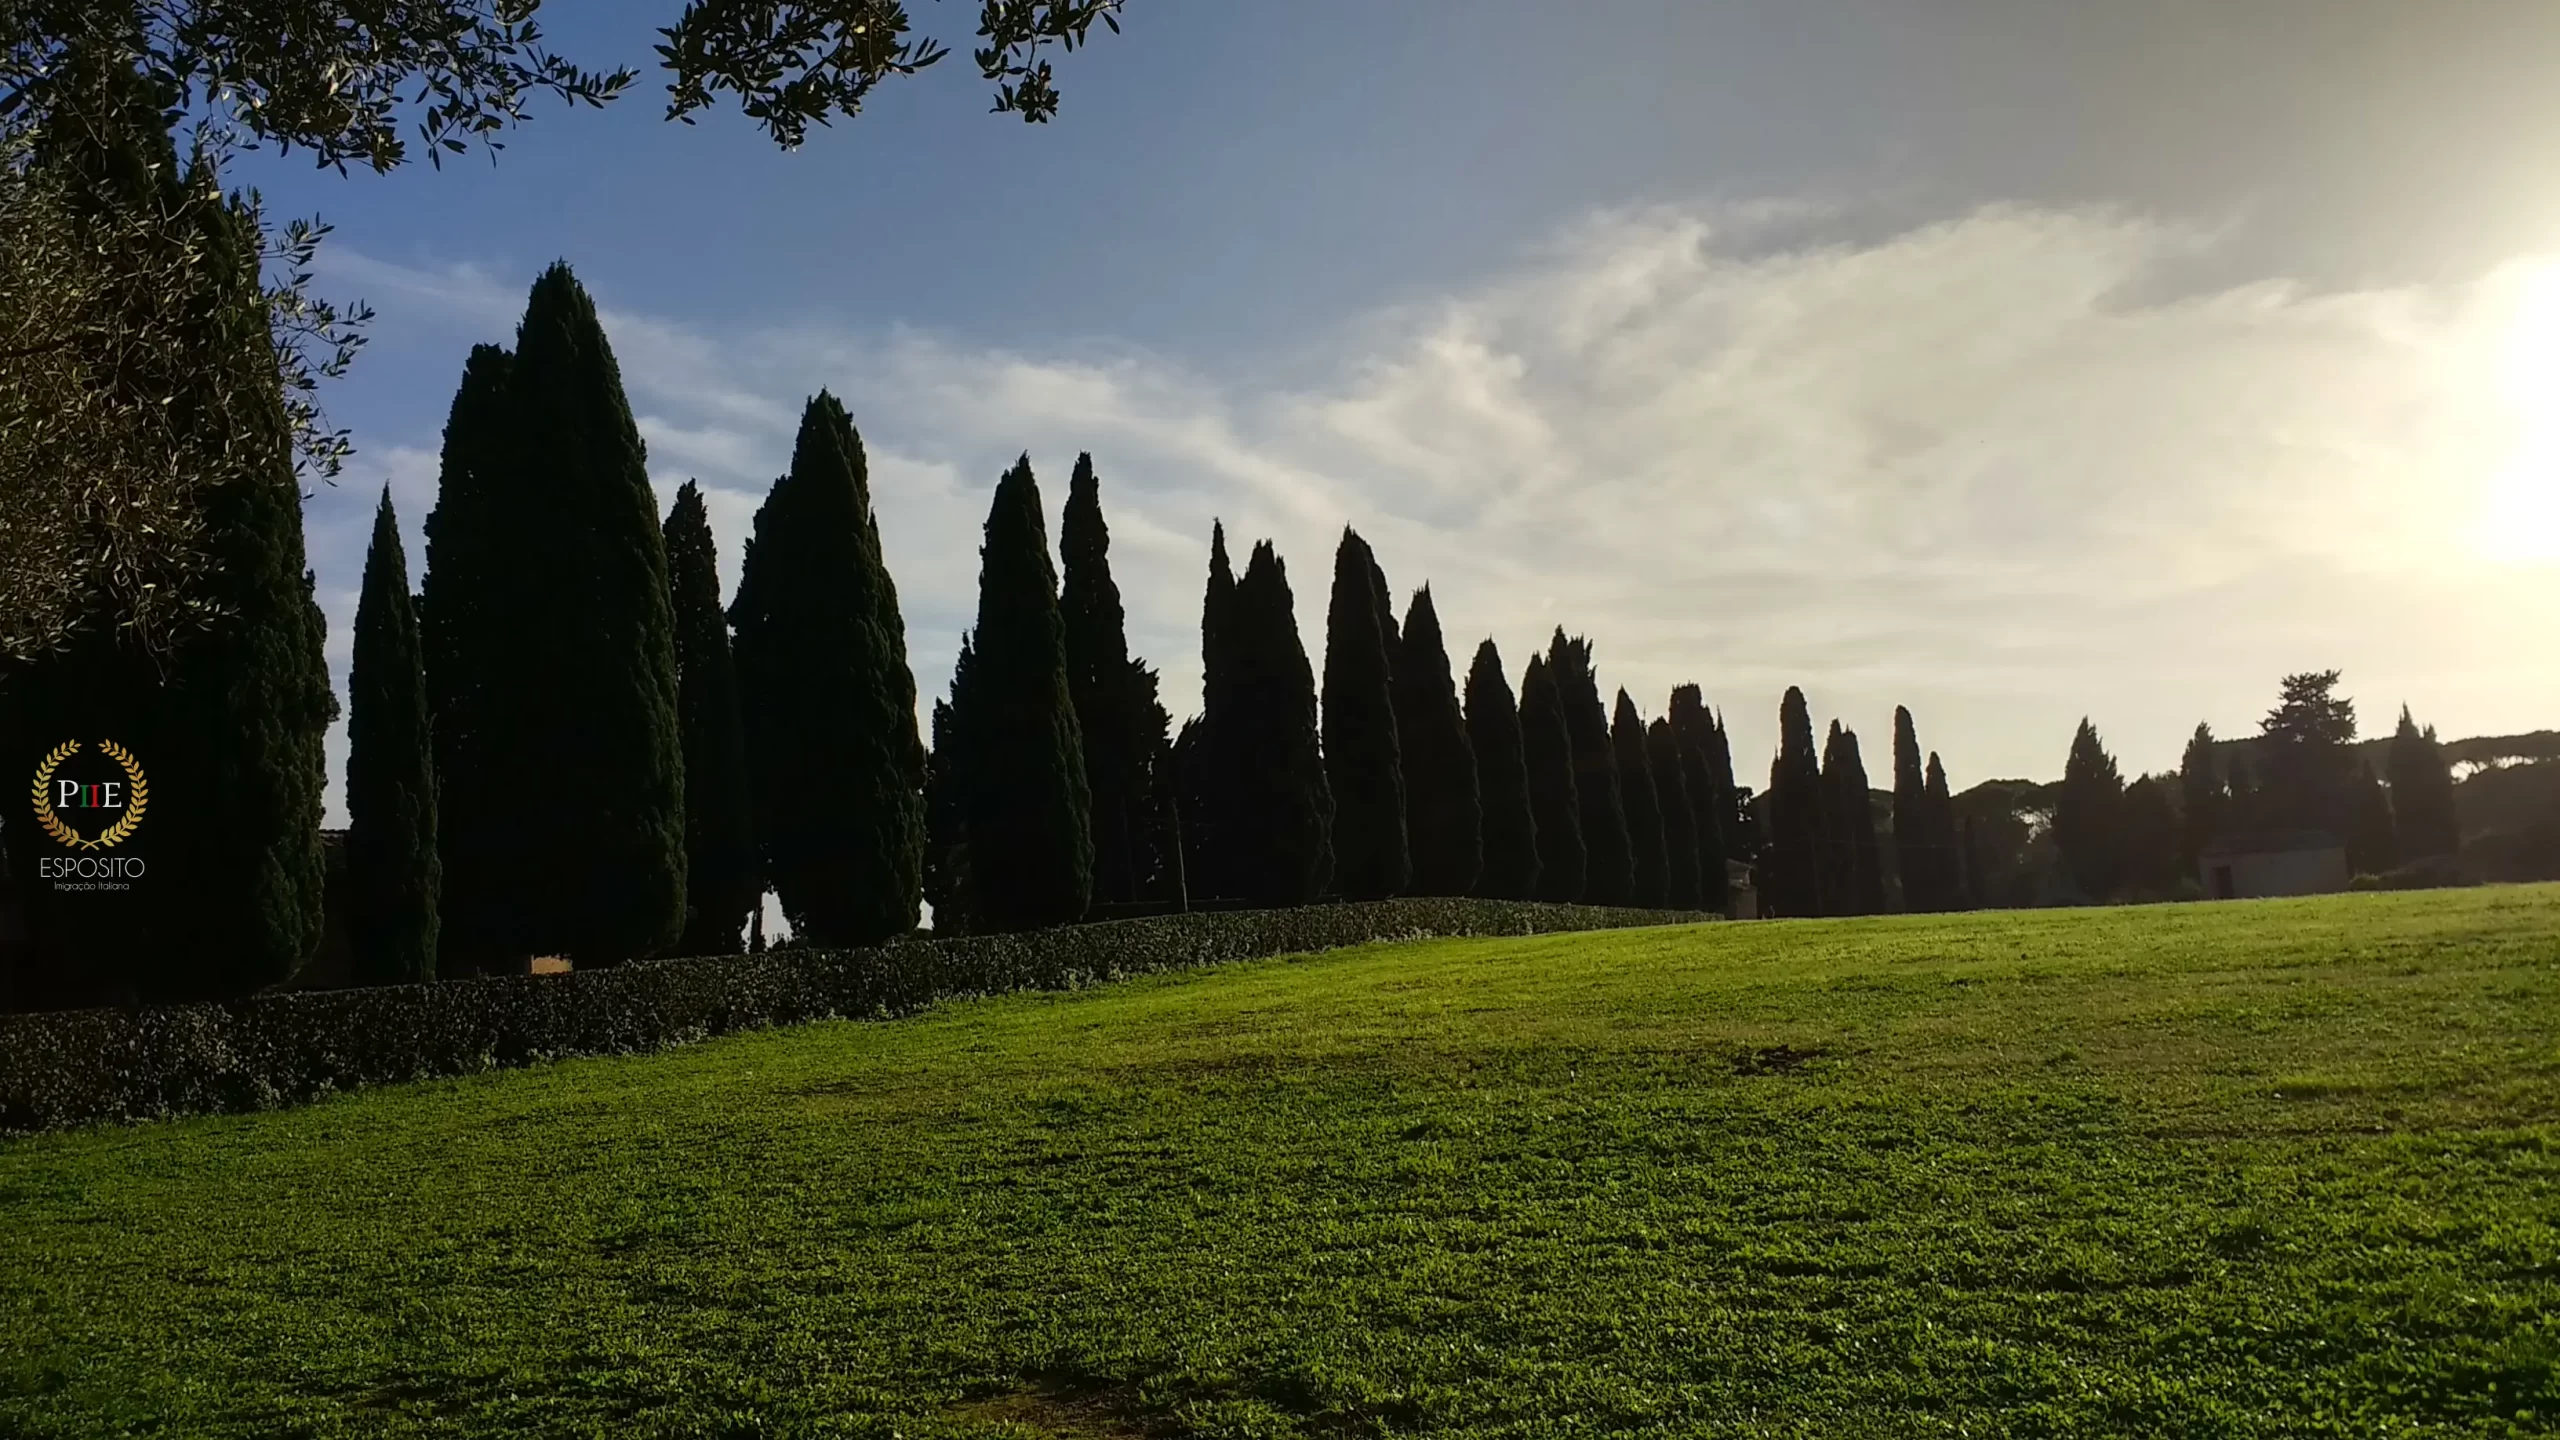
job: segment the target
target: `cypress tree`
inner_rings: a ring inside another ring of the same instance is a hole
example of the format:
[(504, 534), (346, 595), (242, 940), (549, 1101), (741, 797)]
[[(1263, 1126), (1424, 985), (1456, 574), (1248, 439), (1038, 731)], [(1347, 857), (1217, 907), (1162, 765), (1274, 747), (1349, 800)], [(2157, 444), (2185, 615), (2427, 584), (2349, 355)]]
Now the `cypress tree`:
[(966, 703), (972, 662), (971, 644), (964, 634), (947, 698), (936, 699), (930, 719), (931, 747), (928, 757), (925, 796), (926, 838), (922, 874), (923, 898), (931, 910), (932, 927), (939, 936), (968, 933), (973, 900), (968, 878), (965, 799), (969, 768), (962, 750), (955, 710)]
[[(505, 380), (507, 396), (490, 414), (503, 428), (476, 439), (501, 516), (484, 518), (482, 558), (509, 579), (480, 602), (485, 623), (470, 680), (479, 692), (473, 759), (495, 814), (466, 805), (467, 836), (489, 868), (471, 876), (474, 940), (511, 968), (532, 955), (563, 954), (584, 965), (609, 964), (671, 945), (681, 934), (685, 900), (684, 820), (671, 593), (660, 526), (640, 438), (592, 301), (564, 264), (554, 264), (534, 283)], [(430, 590), (431, 619), (445, 592)]]
[(1790, 686), (1781, 700), (1780, 748), (1773, 762), (1768, 795), (1770, 847), (1764, 858), (1765, 879), (1760, 889), (1771, 914), (1789, 917), (1808, 917), (1827, 913), (1826, 892), (1822, 868), (1824, 823), (1820, 758), (1814, 747), (1809, 710), (1801, 689)]
[(762, 903), (763, 879), (755, 842), (737, 681), (726, 616), (720, 596), (715, 544), (699, 484), (689, 480), (680, 490), (663, 530), (669, 570), (678, 680), (678, 717), (685, 781), (686, 920), (679, 946), (686, 954), (738, 954), (751, 915)]
[(1906, 707), (1897, 706), (1894, 715), (1894, 749), (1893, 826), (1895, 859), (1906, 912), (1923, 913), (1946, 908), (1944, 896), (1939, 892), (1936, 858), (1928, 848), (1933, 837), (1922, 760), (1912, 716)]
[(1737, 804), (1731, 781), (1730, 761), (1722, 730), (1705, 708), (1698, 685), (1682, 683), (1671, 692), (1668, 717), (1680, 763), (1682, 782), (1694, 817), (1693, 827), (1697, 836), (1700, 906), (1715, 913), (1727, 913), (1731, 903), (1727, 858), (1742, 858), (1734, 839)]
[(967, 764), (961, 786), (969, 865), (975, 892), (973, 921), (1000, 932), (1075, 922), (1091, 902), (1093, 855), (1082, 740), (1069, 689), (1064, 627), (1036, 481), (1026, 454), (999, 480), (986, 524), (969, 690), (952, 709)]
[(1698, 845), (1698, 812), (1690, 797), (1677, 741), (1667, 719), (1657, 718), (1646, 727), (1646, 747), (1649, 767), (1660, 802), (1667, 869), (1664, 904), (1676, 910), (1698, 910), (1704, 904)]
[(861, 442), (839, 401), (823, 391), (804, 410), (790, 471), (777, 480), (758, 513), (731, 612), (756, 806), (755, 824), (775, 891), (797, 937), (821, 945), (872, 945), (915, 928), (921, 899), (925, 752), (916, 727), (915, 690), (895, 588), (883, 559)]
[(2090, 901), (2104, 902), (2115, 895), (2121, 878), (2120, 830), (2123, 783), (2115, 760), (2107, 753), (2096, 729), (2084, 716), (2070, 750), (2052, 821), (2053, 837), (2073, 881)]
[(1202, 627), (1203, 703), (1189, 753), (1185, 758), (1187, 873), (1195, 896), (1234, 898), (1244, 894), (1243, 852), (1248, 838), (1239, 826), (1247, 779), (1242, 758), (1247, 723), (1242, 714), (1246, 658), (1240, 653), (1235, 622), (1237, 583), (1224, 541), (1222, 523), (1214, 522), (1209, 570), (1204, 593)]
[(356, 614), (349, 682), (347, 775), (349, 924), (353, 978), (357, 984), (401, 984), (433, 980), (437, 973), (439, 863), (436, 848), (436, 788), (432, 764), (430, 724), (418, 628), (409, 593), (405, 555), (387, 485), (378, 507)]
[(1473, 893), (1491, 898), (1530, 900), (1540, 894), (1540, 842), (1533, 813), (1530, 775), (1525, 757), (1521, 710), (1505, 677), (1495, 642), (1489, 638), (1481, 643), (1470, 667), (1465, 696), (1466, 734), (1474, 759), (1482, 818), (1482, 867)]
[(1395, 721), (1377, 567), (1366, 543), (1347, 526), (1338, 545), (1328, 619), (1322, 719), (1323, 758), (1336, 809), (1333, 843), (1337, 889), (1348, 899), (1380, 899), (1402, 893), (1411, 879), (1401, 747)]
[(1749, 791), (1737, 785), (1731, 757), (1728, 731), (1719, 709), (1714, 714), (1708, 741), (1707, 759), (1718, 797), (1718, 820), (1723, 844), (1730, 859), (1755, 861), (1758, 850), (1757, 829), (1749, 820), (1745, 803)]
[(1833, 818), (1831, 833), (1835, 857), (1836, 913), (1850, 915), (1875, 915), (1884, 909), (1881, 851), (1875, 827), (1871, 792), (1856, 733), (1833, 722), (1825, 756), (1824, 779)]
[[(185, 850), (168, 896), (194, 932), (180, 949), (165, 952), (153, 996), (182, 1000), (237, 995), (287, 981), (317, 952), (322, 932), (324, 865), (319, 836), (326, 784), (325, 731), (338, 712), (324, 657), (325, 623), (306, 562), (299, 487), (293, 468), (291, 430), (277, 373), (255, 233), (239, 206), (207, 207), (205, 240), (219, 287), (207, 297), (205, 362), (254, 378), (256, 402), (239, 411), (194, 413), (181, 400), (179, 422), (199, 436), (211, 433), (262, 456), (264, 472), (216, 487), (206, 501), (205, 534), (215, 572), (206, 594), (225, 619), (173, 663), (177, 725), (163, 743), (171, 757), (159, 793), (186, 800), (173, 820)], [(210, 192), (210, 170), (201, 162), (191, 183)]]
[(1925, 805), (1921, 847), (1926, 858), (1925, 873), (1938, 910), (1952, 910), (1964, 907), (1963, 851), (1957, 834), (1953, 804), (1946, 776), (1936, 751), (1927, 756), (1924, 785)]
[(1586, 904), (1621, 905), (1629, 903), (1635, 888), (1634, 858), (1609, 730), (1609, 717), (1598, 690), (1590, 643), (1585, 637), (1567, 637), (1559, 626), (1551, 640), (1548, 660), (1571, 745), (1582, 838), (1587, 857)]
[(1089, 454), (1078, 455), (1061, 521), (1062, 611), (1070, 685), (1083, 745), (1083, 762), (1090, 793), (1095, 901), (1114, 904), (1136, 901), (1152, 866), (1153, 839), (1147, 802), (1149, 758), (1163, 739), (1163, 715), (1154, 701), (1154, 675), (1129, 656), (1123, 603), (1109, 563), (1109, 532), (1100, 505), (1098, 480)]
[(1623, 688), (1615, 695), (1611, 739), (1617, 783), (1620, 789), (1631, 853), (1632, 886), (1630, 896), (1632, 903), (1643, 908), (1661, 908), (1666, 904), (1670, 881), (1663, 809), (1650, 762), (1644, 723)]
[(2231, 829), (2231, 801), (2215, 756), (2215, 740), (2208, 724), (2199, 722), (2184, 751), (2179, 775), (2183, 813), (2182, 867), (2188, 874), (2196, 873), (2202, 849), (2223, 836)]
[(438, 849), (441, 865), (439, 973), (451, 979), (507, 968), (511, 883), (501, 851), (520, 818), (520, 800), (510, 790), (501, 743), (509, 710), (530, 698), (496, 679), (515, 619), (526, 608), (514, 591), (532, 579), (509, 550), (507, 453), (513, 355), (486, 343), (471, 349), (444, 430), (437, 501), (426, 522), (426, 565), (419, 605), (438, 785)]
[(1537, 899), (1560, 903), (1582, 902), (1587, 892), (1587, 855), (1581, 833), (1581, 814), (1573, 751), (1553, 674), (1544, 656), (1532, 653), (1520, 692), (1520, 726), (1534, 830), (1538, 848)]
[(1169, 805), (1174, 843), (1173, 850), (1181, 885), (1179, 899), (1182, 909), (1189, 910), (1197, 900), (1215, 898), (1227, 892), (1211, 889), (1208, 876), (1211, 839), (1204, 822), (1211, 809), (1205, 715), (1186, 719), (1172, 744), (1169, 758), (1171, 793)]
[(2389, 806), (2393, 816), (2396, 852), (2403, 861), (2458, 853), (2462, 842), (2451, 773), (2432, 726), (2420, 730), (2405, 704), (2387, 754), (2386, 767), (2390, 785)]
[(1236, 583), (1230, 620), (1237, 667), (1232, 749), (1234, 809), (1220, 822), (1228, 827), (1240, 896), (1267, 907), (1306, 904), (1325, 895), (1335, 867), (1332, 837), (1335, 808), (1320, 749), (1315, 681), (1299, 635), (1284, 564), (1268, 541), (1257, 542), (1242, 578)]
[(1393, 665), (1394, 699), (1407, 788), (1408, 833), (1413, 863), (1412, 894), (1430, 896), (1462, 896), (1472, 893), (1484, 861), (1484, 819), (1477, 760), (1462, 713), (1431, 591), (1427, 585), (1415, 593), (1406, 617)]

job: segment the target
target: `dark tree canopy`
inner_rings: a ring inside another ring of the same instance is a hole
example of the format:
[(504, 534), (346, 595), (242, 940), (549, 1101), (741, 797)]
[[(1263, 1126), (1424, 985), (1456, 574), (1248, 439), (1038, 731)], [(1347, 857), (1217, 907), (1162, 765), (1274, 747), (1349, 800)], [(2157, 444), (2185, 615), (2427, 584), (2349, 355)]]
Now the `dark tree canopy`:
[(2124, 785), (2116, 761), (2105, 749), (2096, 728), (2084, 716), (2072, 743), (2054, 810), (2053, 837), (2073, 882), (2088, 899), (2102, 902), (2115, 896), (2122, 876), (2119, 836)]
[(1876, 831), (1870, 787), (1856, 733), (1833, 722), (1826, 747), (1823, 781), (1832, 823), (1829, 829), (1834, 859), (1834, 914), (1875, 915), (1884, 909), (1881, 848)]
[(967, 836), (967, 789), (974, 773), (957, 716), (972, 705), (973, 647), (964, 634), (947, 696), (936, 700), (930, 717), (930, 741), (925, 788), (925, 845), (922, 869), (923, 899), (931, 909), (932, 929), (939, 935), (968, 933), (977, 907), (970, 876)]
[[(508, 560), (523, 569), (501, 627), (494, 683), (516, 694), (496, 746), (513, 781), (513, 831), (500, 844), (516, 887), (507, 944), (527, 955), (564, 955), (585, 966), (607, 965), (672, 946), (683, 928), (685, 886), (682, 761), (678, 734), (672, 604), (660, 519), (641, 440), (593, 302), (565, 265), (555, 263), (536, 281), (519, 328), (503, 460)], [(542, 795), (541, 824), (524, 824), (522, 796)]]
[(426, 554), (420, 617), (433, 726), (434, 768), (439, 782), (438, 847), (443, 862), (439, 973), (455, 978), (505, 966), (513, 888), (500, 848), (516, 813), (505, 738), (525, 697), (502, 673), (516, 616), (524, 607), (516, 588), (532, 580), (513, 549), (507, 502), (512, 354), (485, 343), (470, 351), (444, 430), (437, 501), (425, 524)]
[(2224, 836), (2231, 828), (2231, 802), (2215, 752), (2215, 740), (2209, 724), (2199, 721), (2183, 752), (2179, 776), (2182, 836), (2181, 869), (2194, 874), (2203, 848)]
[(2404, 704), (2388, 753), (2389, 803), (2393, 815), (2396, 850), (2403, 861), (2458, 853), (2461, 839), (2450, 769), (2432, 726), (2421, 730)]
[(2354, 763), (2349, 747), (2357, 735), (2353, 702), (2334, 693), (2341, 673), (2332, 670), (2288, 675), (2281, 680), (2279, 704), (2262, 719), (2259, 746), (2260, 823), (2277, 826), (2343, 829)]
[(1109, 904), (1135, 902), (1155, 870), (1155, 840), (1149, 794), (1154, 753), (1163, 743), (1166, 718), (1156, 699), (1156, 676), (1129, 655), (1124, 607), (1109, 559), (1109, 533), (1099, 498), (1099, 482), (1089, 454), (1078, 455), (1061, 521), (1062, 586), (1059, 603), (1065, 626), (1066, 651), (1091, 805), (1095, 902)]
[(961, 785), (976, 926), (1004, 932), (1071, 923), (1082, 917), (1091, 900), (1093, 852), (1082, 740), (1070, 692), (1064, 627), (1036, 481), (1026, 454), (999, 480), (986, 524), (970, 687), (952, 709), (967, 767)]
[(2125, 895), (2138, 900), (2168, 899), (2174, 896), (2181, 871), (2179, 820), (2171, 796), (2171, 786), (2159, 777), (2144, 775), (2126, 787), (2120, 803), (2117, 841), (2119, 852), (2120, 887)]
[(1827, 914), (1823, 867), (1825, 824), (1820, 756), (1816, 750), (1808, 705), (1800, 688), (1790, 686), (1782, 698), (1779, 750), (1773, 762), (1768, 797), (1770, 848), (1763, 858), (1764, 879), (1760, 889), (1771, 914), (1794, 918)]
[(1667, 903), (1670, 873), (1660, 792), (1654, 779), (1644, 724), (1628, 694), (1622, 688), (1615, 695), (1610, 736), (1631, 854), (1632, 872), (1631, 902), (1639, 907), (1660, 908)]
[(1678, 742), (1667, 719), (1657, 717), (1648, 724), (1645, 735), (1648, 764), (1660, 803), (1666, 866), (1664, 903), (1673, 909), (1696, 910), (1704, 904), (1698, 846), (1699, 812), (1692, 802)]
[[(1316, 685), (1297, 627), (1284, 565), (1269, 541), (1257, 542), (1243, 576), (1236, 582), (1230, 623), (1238, 673), (1232, 732), (1235, 796), (1221, 819), (1239, 896), (1269, 907), (1305, 904), (1324, 896), (1333, 876), (1335, 860), (1331, 840), (1335, 808), (1320, 752)], [(1228, 729), (1227, 717), (1213, 717), (1213, 728)]]
[(1934, 910), (1966, 909), (1963, 848), (1957, 830), (1954, 808), (1947, 778), (1936, 751), (1927, 755), (1924, 783), (1925, 808), (1922, 813), (1922, 839)]
[(2347, 780), (2343, 841), (2350, 870), (2357, 874), (2383, 874), (2400, 863), (2390, 802), (2370, 768), (2358, 762)]
[(1202, 708), (1186, 754), (1184, 820), (1187, 876), (1194, 896), (1230, 898), (1244, 894), (1243, 853), (1247, 838), (1238, 828), (1245, 799), (1246, 659), (1241, 650), (1237, 623), (1237, 585), (1220, 523), (1214, 523), (1202, 614)]
[(1382, 624), (1379, 572), (1367, 543), (1346, 526), (1337, 549), (1327, 623), (1322, 720), (1323, 759), (1335, 806), (1333, 841), (1336, 888), (1348, 899), (1381, 899), (1402, 893), (1411, 880), (1402, 753), (1394, 709), (1386, 624)]
[(1532, 653), (1519, 694), (1522, 747), (1538, 853), (1536, 899), (1569, 904), (1582, 901), (1587, 893), (1587, 856), (1581, 832), (1581, 813), (1573, 751), (1555, 682), (1545, 656)]
[(406, 559), (387, 485), (378, 507), (355, 619), (349, 684), (347, 776), (349, 933), (353, 978), (360, 984), (417, 983), (436, 979), (441, 866), (436, 849), (436, 795), (430, 725), (419, 634), (408, 585)]
[(823, 391), (804, 410), (791, 464), (759, 509), (730, 612), (757, 804), (756, 827), (774, 889), (798, 939), (829, 945), (872, 945), (914, 929), (922, 898), (924, 748), (917, 733), (915, 690), (894, 583), (885, 565), (862, 444), (841, 404)]
[(1946, 908), (1929, 846), (1931, 831), (1923, 761), (1913, 719), (1907, 707), (1897, 706), (1894, 715), (1893, 784), (1893, 816), (1894, 854), (1906, 912), (1924, 913)]
[(1700, 880), (1699, 905), (1714, 913), (1727, 913), (1731, 899), (1727, 862), (1746, 858), (1738, 843), (1739, 809), (1733, 788), (1729, 752), (1722, 727), (1705, 707), (1699, 686), (1685, 682), (1670, 693), (1667, 716), (1679, 758), (1682, 784), (1694, 817)]
[(1582, 841), (1587, 866), (1583, 900), (1594, 905), (1628, 904), (1635, 888), (1634, 858), (1609, 730), (1609, 716), (1599, 691), (1591, 644), (1586, 637), (1567, 637), (1559, 626), (1550, 641), (1548, 663), (1570, 743)]
[(1539, 895), (1540, 843), (1533, 812), (1531, 778), (1525, 756), (1521, 706), (1508, 683), (1494, 640), (1482, 641), (1469, 669), (1465, 699), (1466, 733), (1473, 753), (1482, 812), (1483, 866), (1473, 893), (1492, 898), (1527, 900)]
[(699, 484), (689, 480), (681, 489), (663, 527), (675, 624), (679, 729), (683, 744), (686, 853), (686, 917), (679, 947), (689, 954), (735, 954), (764, 893), (762, 867), (754, 837), (742, 715), (726, 616), (720, 594), (715, 544)]
[[(1432, 593), (1427, 585), (1414, 593), (1392, 665), (1395, 703), (1407, 793), (1408, 832), (1413, 864), (1412, 894), (1459, 897), (1473, 892), (1484, 862), (1486, 820), (1481, 795), (1478, 759), (1459, 699)], [(1517, 725), (1506, 687), (1503, 709)], [(1500, 679), (1497, 657), (1493, 678)]]

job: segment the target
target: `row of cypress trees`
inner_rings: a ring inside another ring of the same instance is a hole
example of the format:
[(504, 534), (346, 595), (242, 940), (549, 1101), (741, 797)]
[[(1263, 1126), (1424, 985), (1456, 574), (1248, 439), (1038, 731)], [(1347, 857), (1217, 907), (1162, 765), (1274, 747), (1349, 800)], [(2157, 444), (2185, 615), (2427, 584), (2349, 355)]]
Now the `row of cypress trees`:
[[(1780, 742), (1762, 809), (1768, 841), (1758, 870), (1763, 913), (1795, 917), (1883, 913), (1888, 907), (1884, 847), (1857, 733), (1833, 721), (1820, 751), (1816, 750), (1809, 706), (1800, 688), (1789, 687), (1780, 704)], [(1934, 751), (1923, 758), (1909, 709), (1895, 711), (1894, 782), (1891, 805), (1892, 857), (1905, 911), (1953, 911), (1972, 904), (1954, 806), (1943, 767)]]
[(410, 601), (396, 520), (385, 494), (366, 568), (350, 682), (349, 869), (356, 979), (374, 984), (517, 969), (539, 954), (593, 966), (672, 949), (733, 951), (770, 885), (797, 933), (822, 943), (871, 944), (913, 928), (921, 898), (924, 763), (897, 597), (883, 558), (861, 443), (840, 403), (822, 392), (805, 409), (790, 465), (758, 510), (734, 603), (722, 610), (714, 544), (699, 486), (686, 484), (663, 521), (656, 513), (642, 445), (594, 304), (564, 264), (535, 282), (513, 352), (484, 344), (470, 353), (448, 420), (422, 590)]

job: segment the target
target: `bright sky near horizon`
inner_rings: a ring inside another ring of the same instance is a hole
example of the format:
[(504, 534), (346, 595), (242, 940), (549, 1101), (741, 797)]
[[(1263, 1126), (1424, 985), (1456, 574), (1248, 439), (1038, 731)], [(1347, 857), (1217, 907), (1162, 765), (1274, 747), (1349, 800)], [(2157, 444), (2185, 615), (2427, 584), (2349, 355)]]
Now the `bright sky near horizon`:
[[(1333, 543), (1346, 522), (1370, 538), (1400, 595), (1430, 581), (1458, 664), (1490, 633), (1514, 674), (1554, 624), (1594, 636), (1603, 677), (1655, 714), (1673, 683), (1696, 679), (1730, 718), (1740, 771), (1764, 774), (1785, 685), (1859, 731), (1881, 775), (1899, 702), (1956, 781), (2057, 775), (2076, 720), (2090, 714), (2129, 771), (2170, 768), (2195, 721), (2246, 734), (2288, 670), (2340, 667), (2371, 731), (2407, 702), (2449, 736), (2560, 726), (2560, 6), (2536, 0), (2180, 0), (2106, 8), (2013, 0), (1611, 0), (1566, 11), (1521, 0), (1317, 0), (1271, 7), (1131, 0), (1124, 30), (1062, 63), (1063, 112), (1046, 128), (995, 115), (962, 53), (786, 155), (733, 113), (667, 125), (649, 47), (676, 0), (551, 0), (545, 26), (577, 60), (641, 68), (642, 87), (601, 113), (541, 105), (499, 159), (344, 178), (264, 155), (235, 168), (278, 212), (334, 221), (320, 288), (375, 305), (374, 344), (326, 400), (361, 448), (346, 477), (309, 502), (309, 536), (341, 684), (374, 493), (391, 484), (419, 574), (441, 425), (469, 345), (508, 342), (534, 274), (564, 256), (602, 305), (664, 502), (688, 476), (709, 489), (727, 581), (807, 394), (834, 389), (862, 428), (921, 693), (938, 694), (974, 607), (977, 533), (997, 474), (1028, 449), (1054, 516), (1076, 451), (1095, 453), (1136, 650), (1160, 666), (1177, 716), (1198, 706), (1198, 607), (1210, 520), (1280, 543), (1316, 663)], [(927, 32), (965, 43), (970, 6), (918, 3)]]

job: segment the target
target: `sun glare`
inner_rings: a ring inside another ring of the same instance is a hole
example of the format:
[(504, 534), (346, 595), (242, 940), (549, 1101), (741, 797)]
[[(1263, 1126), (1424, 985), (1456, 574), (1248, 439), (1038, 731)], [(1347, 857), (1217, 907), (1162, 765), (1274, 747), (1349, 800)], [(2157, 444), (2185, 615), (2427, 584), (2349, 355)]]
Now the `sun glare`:
[(2479, 517), (2478, 546), (2490, 558), (2521, 564), (2560, 564), (2560, 263), (2545, 262), (2520, 276), (2517, 299), (2506, 326), (2500, 369), (2503, 397), (2514, 424), (2515, 443), (2492, 481)]

